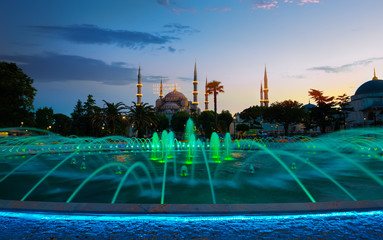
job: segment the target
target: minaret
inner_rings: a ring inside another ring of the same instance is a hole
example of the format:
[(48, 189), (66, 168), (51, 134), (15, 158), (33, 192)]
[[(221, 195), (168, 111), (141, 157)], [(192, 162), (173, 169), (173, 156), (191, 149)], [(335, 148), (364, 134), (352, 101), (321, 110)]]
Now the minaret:
[(141, 104), (142, 95), (141, 90), (142, 86), (141, 79), (141, 73), (140, 66), (139, 64), (138, 76), (137, 91), (136, 97), (137, 95), (137, 101), (136, 106), (142, 105)]
[(260, 94), (260, 106), (262, 107), (264, 103), (263, 96), (263, 90), (262, 83), (261, 81)]
[(207, 76), (206, 76), (205, 91), (205, 99), (204, 104), (205, 102), (205, 110), (203, 111), (207, 111), (209, 110), (208, 107), (209, 103), (208, 96), (209, 94), (207, 90)]
[(268, 91), (269, 91), (268, 86), (268, 81), (266, 69), (266, 64), (265, 66), (264, 81), (264, 87), (263, 92), (264, 90), (264, 94), (263, 99), (264, 97), (263, 103), (264, 101), (264, 106), (267, 107), (269, 106)]
[(193, 99), (192, 106), (195, 111), (197, 110), (198, 104), (198, 91), (197, 87), (198, 85), (197, 76), (196, 61), (195, 62), (194, 74), (193, 87), (194, 87), (193, 90)]
[(162, 79), (161, 77), (160, 91), (160, 95), (159, 96), (161, 100), (163, 97), (163, 90)]
[(375, 68), (374, 69), (374, 78), (373, 76), (372, 80), (378, 80), (378, 79), (376, 75)]

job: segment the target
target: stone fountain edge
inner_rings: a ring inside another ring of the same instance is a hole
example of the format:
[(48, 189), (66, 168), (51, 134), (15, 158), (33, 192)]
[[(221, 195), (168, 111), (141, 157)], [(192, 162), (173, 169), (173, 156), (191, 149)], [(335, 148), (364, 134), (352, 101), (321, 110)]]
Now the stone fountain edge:
[(267, 215), (290, 214), (310, 213), (333, 212), (356, 211), (383, 210), (383, 200), (349, 201), (320, 202), (314, 203), (281, 203), (259, 204), (118, 204), (96, 203), (73, 203), (51, 202), (22, 201), (8, 200), (0, 200), (0, 211), (25, 212), (39, 212), (67, 214), (159, 214), (190, 214), (231, 215), (235, 214), (256, 215)]

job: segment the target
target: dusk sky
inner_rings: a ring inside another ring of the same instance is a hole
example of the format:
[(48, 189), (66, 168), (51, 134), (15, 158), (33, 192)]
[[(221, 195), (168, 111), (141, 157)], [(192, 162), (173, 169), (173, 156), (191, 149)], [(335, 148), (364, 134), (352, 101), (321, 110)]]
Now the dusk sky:
[[(354, 94), (358, 86), (372, 78), (374, 66), (379, 79), (383, 79), (383, 0), (173, 0), (141, 0), (89, 1), (67, 0), (63, 1), (33, 0), (3, 0), (0, 9), (0, 61), (16, 62), (33, 80), (37, 93), (35, 100), (35, 109), (46, 106), (54, 108), (55, 113), (71, 114), (78, 99), (85, 101), (88, 94), (93, 94), (98, 106), (103, 106), (103, 99), (109, 102), (123, 102), (129, 106), (136, 100), (137, 67), (141, 65), (143, 80), (143, 101), (153, 105), (158, 97), (153, 90), (153, 84), (158, 84), (161, 78), (168, 85), (178, 83), (178, 88), (188, 99), (192, 99), (192, 86), (195, 58), (197, 63), (199, 99), (199, 107), (203, 109), (205, 78), (222, 82), (226, 93), (218, 95), (218, 110), (230, 110), (232, 114), (254, 105), (259, 105), (259, 91), (266, 63), (269, 81), (269, 103), (291, 99), (305, 104), (309, 102), (308, 92), (311, 88), (321, 90), (327, 95)], [(214, 109), (211, 96), (210, 108)]]

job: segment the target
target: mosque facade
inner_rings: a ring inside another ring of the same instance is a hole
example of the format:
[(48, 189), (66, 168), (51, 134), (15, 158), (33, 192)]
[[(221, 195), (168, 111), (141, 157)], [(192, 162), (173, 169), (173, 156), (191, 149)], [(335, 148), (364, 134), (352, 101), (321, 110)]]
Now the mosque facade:
[[(160, 88), (160, 93), (158, 98), (155, 103), (155, 112), (161, 114), (165, 114), (170, 120), (174, 114), (180, 111), (184, 111), (190, 114), (199, 114), (202, 112), (198, 106), (198, 88), (197, 69), (196, 62), (194, 68), (193, 89), (193, 100), (189, 101), (187, 97), (181, 92), (177, 90), (175, 84), (174, 90), (168, 93), (164, 97), (163, 90), (163, 85), (161, 79)], [(141, 73), (139, 68), (138, 76), (137, 91), (137, 105), (141, 104), (141, 100), (142, 96), (141, 91), (142, 84), (141, 83)], [(205, 110), (208, 110), (208, 96), (206, 88), (207, 81), (206, 79), (205, 92)]]
[(347, 121), (353, 126), (370, 125), (375, 125), (379, 121), (383, 121), (383, 80), (379, 80), (376, 74), (374, 68), (374, 77), (370, 80), (364, 83), (358, 88), (353, 96), (351, 96), (351, 102), (350, 104), (353, 109), (353, 111), (349, 113)]

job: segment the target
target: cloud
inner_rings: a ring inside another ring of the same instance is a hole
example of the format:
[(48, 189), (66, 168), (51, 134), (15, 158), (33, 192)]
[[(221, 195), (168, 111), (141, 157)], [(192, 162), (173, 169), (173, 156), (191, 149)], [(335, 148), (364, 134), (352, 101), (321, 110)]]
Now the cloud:
[(383, 60), (383, 57), (380, 57), (376, 58), (372, 58), (356, 61), (352, 63), (346, 64), (339, 66), (322, 66), (310, 68), (307, 70), (314, 71), (322, 71), (328, 73), (336, 73), (347, 72), (352, 71), (352, 69), (358, 66), (365, 66), (375, 61), (378, 61)]
[(28, 28), (40, 34), (77, 43), (88, 44), (100, 44), (115, 45), (119, 47), (126, 48), (137, 49), (142, 48), (150, 44), (163, 44), (168, 43), (174, 40), (178, 40), (180, 38), (164, 35), (155, 35), (150, 33), (134, 31), (105, 29), (99, 27), (94, 25), (82, 24), (83, 25), (60, 26), (29, 26)]
[(164, 33), (173, 34), (179, 34), (177, 35), (184, 34), (191, 34), (201, 32), (198, 30), (194, 29), (190, 26), (184, 25), (177, 23), (170, 23), (163, 26), (166, 30), (165, 29)]
[(44, 53), (46, 54), (34, 55), (15, 55), (11, 56), (7, 55), (0, 55), (0, 60), (5, 60), (15, 62), (23, 69), (23, 71), (31, 77), (37, 82), (48, 82), (83, 81), (94, 81), (109, 85), (124, 85), (136, 82), (138, 69), (125, 67), (126, 64), (122, 62), (117, 62), (110, 64), (108, 64), (100, 60), (80, 56), (68, 55), (63, 55), (52, 53)]
[(157, 0), (157, 3), (164, 6), (168, 6), (169, 4), (169, 0)]
[(169, 45), (168, 50), (169, 52), (173, 52), (173, 54), (176, 50), (176, 49), (170, 46)]
[(276, 0), (256, 0), (252, 7), (253, 10), (259, 9), (270, 10), (274, 8), (278, 8), (278, 1)]
[(177, 77), (177, 79), (184, 81), (193, 81), (193, 78), (189, 77)]
[(177, 14), (177, 15), (183, 12), (195, 13), (198, 11), (194, 8), (176, 8), (174, 7), (170, 9), (171, 12)]
[(285, 78), (299, 79), (304, 79), (307, 77), (304, 75), (288, 75), (284, 77), (287, 77)]
[(147, 76), (142, 76), (142, 81), (151, 82), (158, 82), (158, 83), (162, 80), (164, 82), (168, 81), (169, 79), (169, 77), (167, 76), (153, 75), (149, 75)]
[(320, 3), (320, 0), (247, 0), (250, 1), (252, 4), (252, 9), (255, 10), (259, 9), (270, 10), (276, 8), (277, 8), (282, 4), (290, 4), (303, 5), (313, 3)]
[(230, 11), (233, 9), (226, 7), (214, 7), (212, 8), (205, 8), (205, 10), (213, 11), (217, 11), (224, 12)]
[(299, 0), (301, 1), (297, 4), (299, 5), (303, 5), (309, 3), (320, 3), (320, 1), (318, 0)]

